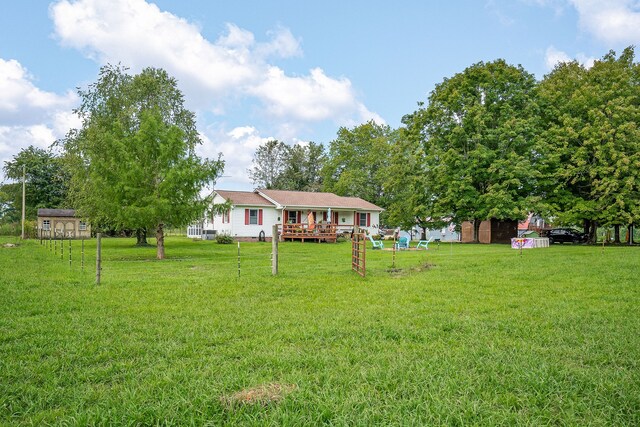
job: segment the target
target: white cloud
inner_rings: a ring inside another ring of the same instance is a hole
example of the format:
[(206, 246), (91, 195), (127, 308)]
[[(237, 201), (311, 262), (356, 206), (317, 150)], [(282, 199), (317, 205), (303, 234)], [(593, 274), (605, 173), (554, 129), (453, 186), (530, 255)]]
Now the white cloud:
[(77, 101), (77, 97), (71, 92), (61, 95), (43, 90), (35, 86), (33, 78), (25, 67), (17, 61), (12, 59), (6, 60), (0, 57), (0, 114), (0, 168), (7, 161), (11, 160), (20, 150), (31, 145), (45, 149), (49, 147), (55, 140), (64, 136), (71, 127), (76, 127), (80, 124), (78, 118), (71, 112), (74, 105)]
[(37, 125), (23, 126), (0, 126), (0, 167), (4, 166), (4, 162), (9, 161), (22, 149), (32, 145), (39, 148), (46, 149), (57, 139), (53, 129), (44, 124)]
[(0, 58), (0, 105), (0, 125), (26, 125), (40, 122), (50, 115), (52, 110), (69, 108), (75, 101), (75, 96), (70, 92), (64, 95), (60, 95), (37, 88), (33, 83), (33, 79), (22, 65), (14, 59), (6, 60)]
[(545, 53), (545, 64), (547, 69), (551, 70), (559, 63), (572, 62), (574, 59), (587, 68), (591, 68), (595, 61), (595, 57), (588, 56), (582, 53), (578, 53), (573, 59), (565, 52), (557, 49), (553, 46), (549, 46)]
[(350, 81), (346, 79), (337, 80), (327, 77), (321, 69), (317, 68), (312, 70), (309, 76), (301, 77), (287, 77), (282, 70), (276, 67), (270, 67), (265, 80), (257, 86), (251, 89), (252, 93), (264, 99), (267, 104), (268, 115), (284, 117), (293, 117), (303, 120), (316, 121), (328, 119), (338, 111), (346, 112), (353, 108), (356, 101), (353, 95)]
[(279, 27), (275, 30), (268, 32), (268, 35), (272, 37), (272, 41), (269, 43), (259, 45), (257, 50), (261, 56), (267, 57), (270, 56), (275, 56), (285, 58), (302, 56), (302, 50), (300, 46), (300, 41), (295, 38), (288, 28)]
[(201, 108), (221, 114), (225, 111), (224, 103), (237, 102), (239, 98), (256, 98), (264, 105), (266, 116), (311, 122), (327, 120), (339, 121), (348, 116), (355, 119), (368, 119), (374, 117), (357, 99), (348, 79), (328, 77), (320, 68), (315, 68), (306, 76), (287, 76), (281, 68), (269, 63), (271, 57), (285, 58), (302, 55), (300, 43), (288, 29), (280, 27), (268, 33), (268, 42), (258, 43), (251, 32), (228, 23), (226, 32), (213, 42), (204, 38), (197, 26), (142, 0), (60, 0), (50, 8), (55, 27), (55, 32), (62, 45), (77, 49), (100, 63), (122, 63), (136, 71), (148, 66), (162, 67), (177, 78), (188, 99)]
[(200, 133), (203, 143), (198, 149), (198, 154), (205, 157), (212, 158), (217, 158), (218, 153), (222, 153), (225, 164), (224, 176), (218, 184), (218, 188), (232, 189), (241, 188), (247, 189), (253, 186), (248, 176), (247, 170), (251, 165), (255, 149), (270, 140), (278, 138), (272, 137), (263, 137), (255, 127), (251, 126), (243, 126), (237, 127), (229, 131), (209, 128), (205, 133)]
[(190, 108), (199, 110), (199, 116), (204, 119), (209, 111), (222, 120), (232, 113), (243, 111), (243, 120), (267, 124), (269, 130), (263, 131), (253, 125), (224, 130), (221, 124), (210, 124), (202, 133), (203, 145), (198, 149), (201, 155), (214, 159), (222, 151), (226, 163), (225, 182), (237, 187), (251, 187), (246, 171), (250, 166), (255, 148), (273, 137), (262, 137), (263, 133), (275, 132), (277, 139), (290, 143), (298, 140), (299, 132), (313, 126), (328, 125), (352, 126), (371, 119), (384, 123), (380, 116), (370, 110), (360, 101), (349, 79), (329, 77), (321, 68), (313, 68), (308, 74), (290, 75), (273, 63), (274, 59), (302, 57), (301, 41), (286, 28), (278, 27), (267, 33), (266, 41), (257, 40), (252, 32), (230, 23), (216, 40), (208, 40), (203, 36), (199, 27), (144, 0), (58, 0), (50, 8), (55, 34), (61, 45), (78, 50), (98, 63), (121, 63), (136, 72), (147, 66), (162, 67), (177, 79)]
[(640, 3), (636, 0), (569, 0), (578, 12), (581, 27), (606, 43), (627, 44), (634, 44), (640, 42)]
[(569, 55), (564, 52), (557, 49), (553, 46), (549, 46), (545, 53), (545, 65), (548, 70), (552, 70), (558, 63), (571, 62), (572, 60)]

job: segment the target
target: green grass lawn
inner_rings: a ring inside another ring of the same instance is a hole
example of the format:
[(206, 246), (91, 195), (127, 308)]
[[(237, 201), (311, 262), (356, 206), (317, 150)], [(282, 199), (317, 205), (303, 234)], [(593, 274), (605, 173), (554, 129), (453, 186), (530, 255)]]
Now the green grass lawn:
[(640, 248), (563, 246), (517, 252), (504, 245), (433, 245), (429, 251), (397, 253), (395, 271), (391, 271), (392, 252), (367, 251), (367, 277), (363, 279), (350, 271), (350, 244), (281, 243), (279, 276), (271, 277), (270, 243), (241, 243), (241, 274), (237, 269), (237, 246), (175, 238), (167, 239), (167, 260), (155, 261), (155, 248), (135, 248), (131, 239), (103, 239), (102, 285), (95, 286), (95, 241), (86, 242), (85, 271), (80, 270), (80, 241), (73, 242), (71, 268), (66, 247), (63, 258), (33, 240), (11, 249), (1, 245), (16, 239), (0, 237), (0, 425), (201, 425), (206, 424), (285, 425), (640, 425)]

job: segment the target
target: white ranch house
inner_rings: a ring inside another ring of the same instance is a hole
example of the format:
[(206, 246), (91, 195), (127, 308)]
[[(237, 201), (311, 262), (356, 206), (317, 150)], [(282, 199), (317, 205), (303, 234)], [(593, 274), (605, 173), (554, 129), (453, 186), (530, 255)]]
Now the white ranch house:
[(227, 234), (239, 240), (257, 240), (263, 232), (264, 239), (271, 240), (273, 225), (277, 224), (283, 238), (304, 239), (311, 240), (319, 234), (324, 237), (323, 232), (334, 233), (351, 232), (356, 225), (371, 234), (378, 234), (379, 216), (383, 209), (360, 198), (339, 196), (331, 193), (292, 191), (259, 189), (254, 191), (237, 191), (217, 190), (213, 192), (213, 204), (231, 203), (231, 208), (222, 214), (208, 213), (200, 224), (191, 225), (188, 229), (188, 236), (196, 238), (222, 234)]

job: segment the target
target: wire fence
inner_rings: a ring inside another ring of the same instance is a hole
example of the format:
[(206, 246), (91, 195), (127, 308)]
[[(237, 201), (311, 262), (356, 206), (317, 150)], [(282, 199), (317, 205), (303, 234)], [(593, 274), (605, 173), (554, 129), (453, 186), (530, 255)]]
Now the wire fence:
[[(148, 271), (154, 268), (166, 268), (169, 263), (176, 272), (196, 268), (202, 276), (218, 276), (227, 278), (260, 277), (271, 277), (274, 270), (274, 254), (271, 242), (237, 242), (225, 245), (212, 241), (194, 241), (190, 239), (171, 239), (166, 243), (167, 258), (156, 265), (154, 246), (136, 251), (132, 239), (103, 238), (100, 271), (97, 266), (98, 248), (96, 239), (73, 239), (51, 236), (40, 240), (40, 246), (55, 259), (68, 266), (70, 272), (80, 272), (86, 281), (106, 281), (125, 272)], [(350, 274), (357, 278), (357, 273), (351, 271), (352, 263), (352, 253), (351, 242), (336, 243), (287, 242), (279, 244), (277, 250), (278, 274), (290, 277), (332, 277), (337, 274)], [(374, 251), (370, 249), (366, 252), (367, 276), (390, 273), (405, 268), (411, 268), (426, 262), (428, 251), (422, 251), (418, 256), (405, 254), (401, 251)]]

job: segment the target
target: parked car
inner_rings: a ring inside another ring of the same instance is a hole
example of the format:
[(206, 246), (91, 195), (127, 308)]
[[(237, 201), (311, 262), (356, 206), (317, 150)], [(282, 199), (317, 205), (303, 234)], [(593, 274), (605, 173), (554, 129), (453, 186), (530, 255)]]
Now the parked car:
[(587, 241), (587, 235), (583, 233), (573, 229), (569, 228), (553, 228), (555, 229), (548, 230), (545, 235), (549, 240), (549, 244), (558, 243), (581, 243)]

